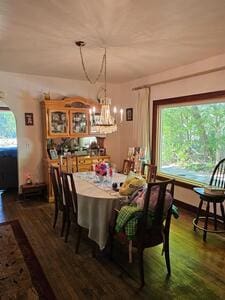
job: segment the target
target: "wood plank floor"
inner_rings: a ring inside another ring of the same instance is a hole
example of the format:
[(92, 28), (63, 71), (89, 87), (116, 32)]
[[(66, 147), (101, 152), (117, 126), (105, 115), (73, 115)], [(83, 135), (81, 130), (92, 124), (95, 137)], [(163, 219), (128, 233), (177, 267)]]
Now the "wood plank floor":
[(0, 203), (0, 222), (18, 218), (29, 240), (56, 295), (58, 300), (81, 299), (225, 299), (225, 235), (209, 234), (206, 244), (202, 240), (202, 232), (193, 232), (192, 227), (193, 214), (180, 209), (180, 218), (172, 220), (171, 236), (170, 241), (172, 274), (170, 278), (166, 278), (166, 268), (164, 259), (161, 255), (161, 246), (146, 250), (144, 258), (146, 286), (138, 292), (139, 279), (136, 265), (123, 264), (125, 269), (132, 273), (132, 278), (117, 265), (124, 257), (118, 249), (114, 255), (114, 259), (117, 263), (109, 261), (106, 257), (100, 255), (92, 259), (91, 245), (87, 237), (82, 238), (79, 255), (75, 255), (74, 246), (76, 233), (73, 228), (67, 244), (59, 237), (60, 223), (54, 231), (52, 225), (54, 208), (52, 204), (39, 201), (29, 201), (25, 202), (15, 201), (14, 194), (4, 194)]

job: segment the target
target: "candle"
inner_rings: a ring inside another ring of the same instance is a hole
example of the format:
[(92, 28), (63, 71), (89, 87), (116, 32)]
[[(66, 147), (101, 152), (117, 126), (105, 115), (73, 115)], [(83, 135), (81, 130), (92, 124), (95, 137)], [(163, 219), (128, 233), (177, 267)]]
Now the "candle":
[(95, 105), (92, 110), (93, 112), (94, 115), (96, 111)]
[(92, 109), (89, 109), (89, 113), (91, 116), (92, 112)]
[(117, 109), (114, 105), (113, 112), (115, 115), (117, 113)]
[(121, 107), (120, 112), (120, 120), (122, 123), (123, 119), (123, 109)]
[(110, 114), (110, 110), (108, 108), (106, 111), (106, 120), (109, 125), (110, 122), (109, 118)]

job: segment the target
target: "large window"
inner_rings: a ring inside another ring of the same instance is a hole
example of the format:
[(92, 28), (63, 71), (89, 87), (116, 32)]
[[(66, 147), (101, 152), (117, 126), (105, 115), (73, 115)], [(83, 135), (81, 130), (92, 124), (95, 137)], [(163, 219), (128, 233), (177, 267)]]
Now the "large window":
[(201, 100), (195, 99), (193, 100), (186, 97), (179, 99), (172, 99), (170, 104), (168, 100), (161, 103), (157, 100), (157, 107), (154, 127), (156, 131), (155, 137), (157, 137), (155, 144), (155, 158), (159, 173), (162, 176), (174, 177), (183, 182), (188, 182), (208, 183), (214, 167), (218, 161), (225, 157), (225, 98), (218, 98)]

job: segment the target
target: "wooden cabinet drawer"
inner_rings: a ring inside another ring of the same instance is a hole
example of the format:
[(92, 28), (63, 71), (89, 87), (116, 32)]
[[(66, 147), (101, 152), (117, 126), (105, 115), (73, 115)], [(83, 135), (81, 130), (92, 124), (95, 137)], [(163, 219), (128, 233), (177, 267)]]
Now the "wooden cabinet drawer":
[(90, 158), (78, 158), (78, 165), (91, 165), (92, 163), (92, 159)]

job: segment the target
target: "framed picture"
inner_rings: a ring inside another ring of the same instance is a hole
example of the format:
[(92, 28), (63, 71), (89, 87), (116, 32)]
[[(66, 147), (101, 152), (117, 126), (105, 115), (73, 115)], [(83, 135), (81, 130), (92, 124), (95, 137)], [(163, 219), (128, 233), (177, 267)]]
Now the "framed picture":
[(58, 155), (56, 150), (54, 149), (50, 149), (49, 151), (50, 157), (52, 160), (57, 159), (58, 159)]
[(126, 111), (126, 121), (133, 121), (133, 108), (127, 108)]
[(33, 126), (34, 124), (33, 113), (25, 113), (25, 125), (28, 126)]

